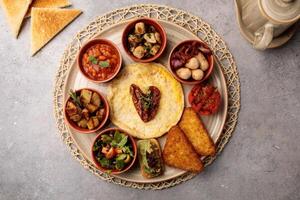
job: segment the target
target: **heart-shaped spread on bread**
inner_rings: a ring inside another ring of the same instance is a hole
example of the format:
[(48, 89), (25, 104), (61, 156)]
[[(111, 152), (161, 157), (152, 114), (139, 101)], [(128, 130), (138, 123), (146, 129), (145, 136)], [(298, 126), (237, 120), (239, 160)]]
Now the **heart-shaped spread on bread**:
[(132, 95), (132, 99), (135, 107), (140, 117), (144, 122), (148, 122), (154, 118), (157, 113), (159, 105), (160, 97), (161, 97), (160, 92), (160, 91), (157, 87), (153, 86), (149, 87), (146, 93), (143, 93), (141, 89), (136, 85), (135, 84), (131, 84), (130, 89), (130, 94)]

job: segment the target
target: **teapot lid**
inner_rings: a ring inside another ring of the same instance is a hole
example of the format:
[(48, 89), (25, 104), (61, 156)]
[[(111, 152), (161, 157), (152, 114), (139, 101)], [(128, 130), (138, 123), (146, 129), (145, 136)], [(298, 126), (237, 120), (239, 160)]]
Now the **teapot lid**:
[(280, 23), (292, 23), (296, 21), (300, 18), (300, 0), (259, 0), (259, 7), (270, 19)]

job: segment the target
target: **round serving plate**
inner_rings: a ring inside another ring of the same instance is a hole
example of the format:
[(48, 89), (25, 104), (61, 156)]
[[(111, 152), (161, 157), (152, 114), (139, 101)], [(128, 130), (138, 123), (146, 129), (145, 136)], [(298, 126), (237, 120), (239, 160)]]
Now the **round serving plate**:
[[(54, 96), (55, 112), (58, 127), (64, 141), (70, 148), (72, 153), (82, 164), (96, 175), (106, 180), (119, 184), (136, 188), (151, 189), (160, 189), (172, 186), (196, 176), (194, 174), (167, 166), (164, 175), (151, 179), (147, 179), (143, 178), (137, 164), (129, 171), (123, 174), (112, 176), (98, 170), (94, 165), (91, 156), (90, 149), (93, 141), (97, 134), (81, 134), (69, 128), (64, 122), (62, 112), (64, 103), (67, 97), (70, 89), (78, 89), (86, 87), (94, 88), (104, 94), (109, 83), (96, 84), (86, 79), (79, 71), (76, 61), (77, 55), (81, 46), (89, 40), (95, 38), (105, 38), (114, 42), (120, 48), (123, 58), (123, 69), (128, 64), (133, 62), (126, 54), (122, 46), (121, 40), (123, 31), (128, 21), (134, 18), (144, 16), (156, 18), (166, 31), (168, 40), (166, 49), (163, 55), (156, 61), (168, 67), (168, 57), (171, 50), (175, 45), (184, 40), (189, 39), (200, 39), (207, 43), (214, 52), (216, 62), (214, 70), (209, 80), (220, 91), (222, 98), (222, 103), (218, 113), (202, 118), (207, 129), (217, 146), (217, 154), (219, 154), (230, 137), (237, 121), (237, 116), (239, 108), (239, 82), (235, 64), (231, 55), (224, 43), (209, 26), (198, 18), (176, 9), (155, 5), (138, 5), (117, 10), (100, 17), (88, 25), (85, 29), (78, 33), (65, 52), (56, 78), (56, 83)], [(216, 157), (205, 157), (204, 160), (205, 166), (211, 163)], [(192, 86), (183, 85), (184, 92), (186, 97)], [(165, 139), (165, 135), (158, 139), (163, 149)], [(186, 99), (186, 106), (189, 106)]]
[[(227, 90), (225, 78), (219, 65), (216, 64), (209, 80), (213, 85), (217, 87), (220, 92), (222, 98), (222, 102), (219, 110), (216, 114), (202, 118), (207, 129), (215, 143), (216, 143), (222, 132), (226, 117), (227, 111)], [(167, 48), (163, 55), (156, 62), (163, 64), (164, 66), (168, 66), (168, 58), (173, 47), (184, 40), (191, 39), (199, 39), (197, 36), (183, 28), (175, 24), (159, 20), (158, 21), (166, 30), (168, 40), (167, 43)], [(106, 96), (108, 83), (102, 84), (94, 83), (85, 78), (79, 70), (79, 69), (76, 61), (71, 67), (66, 82), (64, 93), (64, 102), (68, 98), (70, 89), (75, 90), (83, 88), (92, 88), (97, 90)], [(180, 176), (187, 172), (177, 169), (166, 166), (165, 173), (161, 176), (155, 178), (149, 179), (144, 178), (140, 173), (140, 169), (136, 166), (131, 170), (125, 173), (115, 176), (121, 179), (128, 181), (143, 183), (151, 183), (163, 181)], [(122, 34), (124, 29), (128, 23), (128, 20), (114, 25), (98, 33), (94, 38), (104, 38), (114, 42), (119, 48), (123, 57), (123, 68), (125, 68), (127, 64), (134, 62), (126, 53), (122, 47)], [(90, 150), (97, 133), (91, 134), (82, 134), (70, 128), (69, 131), (72, 138), (86, 159), (93, 163)], [(185, 95), (185, 100), (186, 106), (189, 106), (187, 98), (189, 92), (192, 86), (182, 84)], [(165, 136), (159, 138), (162, 149), (165, 141)]]

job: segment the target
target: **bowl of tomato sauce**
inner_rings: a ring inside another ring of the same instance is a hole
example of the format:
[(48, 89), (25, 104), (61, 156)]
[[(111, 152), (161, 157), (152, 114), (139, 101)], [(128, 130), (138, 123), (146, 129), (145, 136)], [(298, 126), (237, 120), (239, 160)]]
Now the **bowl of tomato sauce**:
[(106, 39), (93, 39), (86, 43), (80, 50), (77, 60), (78, 65), (81, 72), (86, 78), (94, 82), (99, 83), (107, 82), (113, 79), (117, 75), (121, 68), (122, 63), (122, 59), (120, 51), (116, 45), (112, 42)]

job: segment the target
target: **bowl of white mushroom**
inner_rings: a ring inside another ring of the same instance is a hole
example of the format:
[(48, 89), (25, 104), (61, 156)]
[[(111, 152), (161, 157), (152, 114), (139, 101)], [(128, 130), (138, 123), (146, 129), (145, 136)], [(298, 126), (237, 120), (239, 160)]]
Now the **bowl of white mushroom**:
[(154, 61), (162, 54), (166, 47), (167, 40), (166, 33), (163, 27), (156, 21), (152, 19), (143, 17), (144, 18), (139, 18), (134, 20), (128, 24), (124, 30), (122, 38), (122, 43), (124, 48), (126, 52), (131, 58), (133, 60), (137, 62), (141, 62), (145, 63)]
[(207, 79), (210, 75), (213, 69), (214, 63), (212, 52), (208, 45), (203, 42), (199, 40), (185, 40), (174, 47), (170, 54), (169, 61), (169, 66), (170, 70), (175, 78), (179, 81), (185, 84), (197, 84), (202, 82)]

